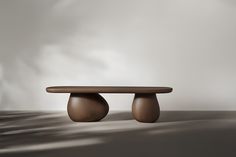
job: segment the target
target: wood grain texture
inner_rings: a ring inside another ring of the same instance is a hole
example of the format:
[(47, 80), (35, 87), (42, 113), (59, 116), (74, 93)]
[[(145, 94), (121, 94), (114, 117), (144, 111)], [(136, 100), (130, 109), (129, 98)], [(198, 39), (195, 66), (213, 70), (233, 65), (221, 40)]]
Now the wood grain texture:
[(52, 93), (168, 93), (172, 92), (172, 88), (168, 87), (141, 87), (135, 86), (137, 87), (131, 86), (53, 86), (51, 87), (47, 87), (46, 90), (47, 92)]

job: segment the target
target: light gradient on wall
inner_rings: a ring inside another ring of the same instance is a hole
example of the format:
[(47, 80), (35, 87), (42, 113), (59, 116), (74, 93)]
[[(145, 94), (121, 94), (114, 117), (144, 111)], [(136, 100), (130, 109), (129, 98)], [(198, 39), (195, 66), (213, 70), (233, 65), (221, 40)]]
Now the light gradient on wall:
[[(66, 109), (68, 95), (60, 94), (47, 94), (44, 87), (54, 85), (121, 85), (170, 86), (174, 88), (174, 93), (159, 96), (162, 110), (236, 110), (236, 87), (236, 74), (235, 70), (236, 64), (236, 2), (228, 0), (165, 0), (161, 1), (155, 0), (144, 1), (138, 0), (127, 1), (95, 0), (91, 1), (71, 0), (49, 0), (45, 1), (27, 0), (9, 0), (0, 2), (0, 110), (9, 110), (25, 109), (36, 110), (49, 110)], [(133, 95), (114, 95), (104, 94), (105, 98), (109, 101), (111, 110), (130, 110)]]

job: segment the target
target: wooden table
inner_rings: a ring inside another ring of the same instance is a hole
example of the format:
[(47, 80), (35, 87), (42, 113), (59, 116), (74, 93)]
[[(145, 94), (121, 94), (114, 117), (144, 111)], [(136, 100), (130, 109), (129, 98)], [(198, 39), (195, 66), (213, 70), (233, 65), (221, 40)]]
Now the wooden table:
[(83, 122), (98, 121), (105, 117), (109, 110), (109, 106), (106, 101), (99, 93), (135, 93), (134, 99), (132, 105), (132, 112), (133, 116), (137, 121), (142, 122), (155, 122), (159, 118), (160, 114), (160, 109), (156, 94), (163, 93), (168, 93), (172, 92), (172, 88), (168, 87), (136, 87), (130, 86), (132, 87), (124, 86), (55, 86), (51, 87), (46, 87), (46, 91), (50, 93), (71, 93), (69, 99), (67, 107), (68, 114), (71, 120), (78, 122)]

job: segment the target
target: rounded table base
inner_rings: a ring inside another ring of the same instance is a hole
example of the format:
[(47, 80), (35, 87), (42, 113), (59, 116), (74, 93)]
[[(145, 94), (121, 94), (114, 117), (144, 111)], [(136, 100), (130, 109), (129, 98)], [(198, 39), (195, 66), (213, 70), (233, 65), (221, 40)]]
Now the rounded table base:
[(75, 93), (71, 93), (68, 103), (67, 109), (70, 119), (76, 122), (89, 122), (98, 121), (105, 117), (107, 114), (109, 110), (109, 108), (108, 104), (104, 98), (100, 95), (96, 93), (85, 94)]
[(150, 123), (154, 122), (159, 118), (160, 114), (160, 109), (158, 101), (155, 93), (153, 94), (135, 94), (135, 95), (132, 106), (132, 112), (133, 116), (137, 121), (141, 122)]

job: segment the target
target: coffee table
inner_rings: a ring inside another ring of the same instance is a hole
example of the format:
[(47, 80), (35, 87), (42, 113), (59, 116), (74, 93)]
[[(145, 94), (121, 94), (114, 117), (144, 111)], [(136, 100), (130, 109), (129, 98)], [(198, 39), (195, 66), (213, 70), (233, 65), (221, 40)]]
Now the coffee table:
[(132, 112), (133, 116), (137, 121), (149, 123), (154, 122), (159, 118), (160, 114), (160, 109), (156, 94), (167, 93), (172, 92), (172, 88), (168, 87), (145, 87), (123, 86), (53, 86), (48, 88), (47, 86), (46, 91), (50, 93), (70, 93), (69, 100), (67, 106), (67, 111), (70, 119), (76, 122), (89, 122), (98, 121), (105, 117), (109, 110), (109, 106), (106, 100), (98, 93), (131, 93), (135, 94), (134, 99), (132, 105)]

